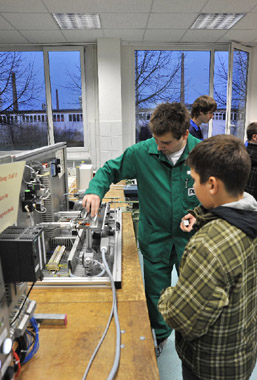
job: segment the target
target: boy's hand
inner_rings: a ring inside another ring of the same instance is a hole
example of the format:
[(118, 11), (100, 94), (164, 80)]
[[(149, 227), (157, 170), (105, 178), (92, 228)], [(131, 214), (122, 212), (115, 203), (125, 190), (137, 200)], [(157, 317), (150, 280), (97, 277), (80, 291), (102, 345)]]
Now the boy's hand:
[(101, 201), (99, 196), (95, 194), (86, 194), (83, 199), (82, 202), (82, 206), (86, 209), (87, 213), (90, 213), (91, 217), (93, 217), (97, 215), (99, 210), (100, 202)]
[(196, 219), (192, 214), (188, 213), (181, 219), (180, 227), (182, 231), (187, 232), (188, 232), (192, 231), (194, 223), (195, 223)]

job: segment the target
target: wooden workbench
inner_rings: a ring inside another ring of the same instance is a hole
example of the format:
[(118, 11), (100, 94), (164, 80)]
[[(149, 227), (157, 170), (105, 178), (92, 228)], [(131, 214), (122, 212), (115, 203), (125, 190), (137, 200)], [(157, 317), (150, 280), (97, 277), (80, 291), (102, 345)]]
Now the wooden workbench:
[[(66, 313), (68, 322), (66, 326), (41, 326), (39, 335), (40, 345), (39, 349), (35, 356), (26, 364), (22, 368), (19, 380), (81, 380), (92, 354), (104, 331), (108, 320), (112, 304), (112, 293), (110, 288), (41, 288), (34, 288), (30, 295), (30, 299), (37, 302), (36, 313)], [(131, 212), (123, 212), (122, 260), (122, 288), (117, 291), (118, 309), (121, 331), (121, 352), (119, 368), (115, 380), (159, 380), (159, 374), (154, 349), (153, 341), (147, 309), (144, 290), (133, 227)], [(112, 367), (115, 355), (115, 325), (113, 319), (105, 339), (96, 356), (86, 380), (106, 380)], [(117, 189), (113, 192), (108, 196), (116, 196)]]

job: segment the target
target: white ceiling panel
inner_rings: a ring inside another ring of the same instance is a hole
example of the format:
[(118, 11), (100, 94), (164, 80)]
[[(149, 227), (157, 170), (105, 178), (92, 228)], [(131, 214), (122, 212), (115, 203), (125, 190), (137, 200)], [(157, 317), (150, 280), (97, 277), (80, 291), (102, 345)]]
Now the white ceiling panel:
[(14, 30), (7, 30), (9, 31), (2, 30), (0, 33), (0, 44), (13, 44), (28, 43), (29, 41), (24, 38), (20, 33)]
[(6, 20), (1, 16), (0, 17), (0, 30), (2, 30), (6, 29), (6, 30), (10, 29), (14, 29), (8, 21)]
[(26, 29), (47, 29), (45, 30), (52, 29), (59, 29), (58, 25), (56, 23), (51, 15), (47, 14), (18, 13), (3, 13), (2, 15), (9, 21), (11, 25), (12, 25), (17, 29), (21, 30)]
[(143, 41), (144, 31), (143, 29), (105, 29), (104, 33), (104, 37), (116, 38), (120, 38), (125, 41)]
[(56, 13), (87, 13), (93, 12), (91, 13), (99, 12), (99, 9), (97, 0), (44, 0), (44, 2), (49, 11), (49, 12)]
[[(115, 37), (127, 42), (139, 42), (143, 41), (152, 42), (198, 42), (207, 43), (234, 40), (252, 46), (257, 45), (255, 34), (257, 27), (257, 0), (0, 0), (0, 39), (2, 43), (57, 44), (96, 42), (98, 37)], [(246, 13), (246, 16), (227, 32), (226, 30), (207, 30), (199, 31), (190, 29), (198, 14), (206, 12), (217, 13)], [(54, 19), (52, 13), (99, 13), (102, 26), (101, 30), (92, 29), (88, 30), (61, 30)], [(8, 34), (11, 30), (16, 33), (10, 33), (8, 42)]]
[(257, 12), (257, 3), (256, 1), (256, 5), (252, 10), (251, 8), (251, 12)]
[(257, 29), (257, 13), (252, 13), (246, 15), (235, 25), (233, 29), (235, 30), (238, 29)]
[(64, 36), (67, 42), (76, 43), (95, 42), (97, 38), (104, 37), (103, 30), (63, 30), (62, 33)]
[(207, 42), (211, 43), (212, 42), (217, 42), (220, 38), (226, 32), (223, 30), (191, 30), (187, 32), (186, 32), (180, 42), (188, 42), (192, 43)]
[(47, 12), (47, 10), (44, 4), (41, 0), (0, 0), (0, 12), (21, 12), (19, 13), (28, 12)]
[(232, 30), (234, 31), (229, 31), (218, 41), (221, 42), (226, 42), (233, 41), (245, 43), (251, 42), (255, 42), (255, 41), (257, 37), (257, 30)]
[(159, 13), (193, 13), (200, 12), (202, 8), (208, 1), (209, 0), (178, 0), (180, 1), (174, 0), (154, 0), (153, 6), (152, 8), (152, 12)]
[(189, 28), (193, 23), (197, 16), (197, 13), (193, 14), (184, 14), (178, 13), (180, 14), (151, 14), (149, 19), (148, 26), (149, 29), (163, 29), (167, 28), (170, 29), (182, 29)]
[(178, 30), (174, 29), (174, 30), (163, 29), (155, 30), (157, 29), (153, 29), (151, 30), (147, 30), (144, 37), (144, 41), (149, 41), (149, 42), (153, 41), (162, 42), (177, 42), (181, 39), (185, 32), (184, 30)]
[(256, 0), (218, 0), (212, 1), (214, 0), (209, 0), (202, 10), (203, 13), (207, 12), (220, 13), (236, 13), (247, 12), (251, 10), (252, 8), (256, 6)]
[(54, 43), (62, 43), (66, 42), (66, 41), (62, 33), (58, 30), (22, 30), (22, 35), (31, 43), (49, 44)]
[(107, 0), (109, 1), (103, 0), (97, 0), (97, 1), (99, 5), (99, 11), (102, 12), (108, 12), (112, 11), (114, 13), (118, 12), (129, 13), (146, 13), (150, 12), (151, 8), (152, 0)]
[(103, 28), (109, 28), (111, 29), (116, 28), (120, 29), (145, 28), (146, 26), (148, 16), (145, 12), (145, 14), (129, 13), (124, 14), (118, 13), (112, 14), (114, 13), (102, 13), (101, 16), (100, 16)]

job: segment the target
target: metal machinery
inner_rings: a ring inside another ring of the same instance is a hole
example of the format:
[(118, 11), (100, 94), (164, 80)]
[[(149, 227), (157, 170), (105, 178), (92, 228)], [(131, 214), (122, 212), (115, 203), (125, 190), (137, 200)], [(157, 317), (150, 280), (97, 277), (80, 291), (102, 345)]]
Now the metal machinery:
[(0, 334), (0, 364), (1, 362), (0, 377), (2, 379), (8, 375), (9, 379), (12, 379), (14, 372), (12, 356), (12, 341), (10, 337), (9, 313), (8, 308), (5, 290), (5, 285), (2, 274), (1, 262), (0, 264), (0, 293), (1, 311)]
[[(82, 207), (81, 200), (85, 189), (76, 193), (77, 197), (72, 210), (69, 209), (69, 196), (67, 172), (66, 143), (59, 143), (54, 145), (0, 158), (0, 163), (20, 161), (26, 161), (21, 190), (17, 224), (19, 228), (42, 229), (43, 245), (40, 249), (44, 254), (42, 259), (44, 263), (42, 271), (42, 281), (37, 281), (36, 286), (110, 286), (110, 280), (102, 270), (100, 249), (101, 237), (109, 236), (109, 246), (106, 255), (107, 262), (113, 275), (116, 287), (121, 287), (121, 238), (122, 220), (120, 208), (110, 209), (110, 203), (102, 204), (96, 220), (92, 220)], [(8, 244), (14, 250), (18, 247), (24, 250), (25, 245), (21, 246), (22, 237), (13, 236), (17, 243), (11, 242), (11, 238), (3, 244), (0, 234), (0, 241), (6, 252)], [(24, 276), (20, 281), (36, 281), (32, 278), (24, 280)]]
[(43, 271), (44, 277), (42, 282), (38, 282), (38, 286), (42, 286), (46, 285), (51, 286), (78, 286), (78, 285), (94, 287), (105, 286), (110, 286), (110, 281), (102, 266), (102, 261), (100, 249), (102, 238), (108, 237), (109, 241), (109, 246), (106, 255), (106, 259), (109, 267), (112, 273), (116, 288), (121, 288), (121, 234), (122, 222), (120, 209), (110, 209), (110, 203), (102, 203), (98, 216), (94, 219), (85, 214), (84, 210), (78, 211), (58, 212), (59, 221), (55, 223), (43, 223), (45, 234), (47, 257), (47, 263)]
[(111, 209), (110, 203), (103, 203), (96, 218), (92, 219), (81, 206), (81, 200), (84, 190), (72, 195), (77, 199), (72, 210), (69, 209), (69, 195), (66, 162), (66, 143), (59, 143), (27, 152), (18, 153), (0, 157), (0, 164), (18, 161), (26, 161), (21, 188), (17, 222), (17, 226), (10, 226), (0, 234), (0, 265), (2, 261), (3, 279), (0, 272), (0, 295), (1, 305), (0, 316), (1, 320), (0, 329), (0, 349), (5, 343), (5, 349), (0, 350), (1, 378), (8, 380), (14, 379), (12, 353), (6, 354), (8, 343), (18, 341), (23, 338), (32, 319), (36, 306), (36, 302), (29, 300), (28, 282), (32, 282), (36, 286), (62, 287), (67, 286), (111, 287), (111, 283), (105, 269), (101, 255), (101, 241), (108, 241), (105, 258), (113, 277), (116, 288), (121, 288), (122, 213), (119, 208)]

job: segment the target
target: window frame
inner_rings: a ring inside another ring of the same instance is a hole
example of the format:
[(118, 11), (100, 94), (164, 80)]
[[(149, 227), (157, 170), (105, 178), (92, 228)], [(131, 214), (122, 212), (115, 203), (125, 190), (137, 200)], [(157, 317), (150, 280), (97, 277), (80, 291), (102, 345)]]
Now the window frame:
[(53, 118), (52, 107), (51, 86), (50, 77), (49, 56), (48, 52), (59, 52), (80, 51), (80, 58), (81, 80), (82, 112), (83, 116), (84, 148), (87, 152), (89, 149), (87, 127), (87, 121), (86, 114), (87, 116), (86, 107), (87, 103), (86, 98), (86, 88), (85, 65), (85, 47), (79, 46), (60, 46), (56, 47), (43, 46), (44, 59), (45, 79), (46, 93), (47, 113), (49, 122), (48, 127), (49, 125), (49, 145), (54, 144), (54, 133)]
[(232, 98), (232, 93), (233, 71), (233, 67), (234, 51), (237, 50), (243, 51), (248, 53), (249, 55), (247, 75), (247, 79), (246, 100), (245, 116), (244, 135), (246, 140), (246, 128), (249, 123), (249, 108), (248, 104), (249, 94), (250, 75), (252, 60), (252, 48), (243, 45), (235, 42), (232, 42), (229, 47), (229, 61), (228, 76), (227, 93), (226, 116), (226, 124), (225, 128), (226, 134), (230, 134), (230, 130), (232, 125), (231, 122), (231, 116), (232, 112), (231, 108)]
[[(249, 93), (250, 77), (252, 58), (252, 49), (243, 45), (233, 43), (214, 43), (210, 45), (204, 44), (190, 44), (184, 43), (168, 44), (161, 44), (157, 47), (155, 43), (151, 44), (139, 44), (132, 46), (123, 46), (124, 50), (129, 49), (130, 53), (127, 52), (123, 54), (135, 56), (135, 50), (172, 50), (176, 51), (180, 50), (187, 51), (210, 51), (210, 64), (209, 91), (209, 95), (213, 97), (214, 85), (214, 67), (215, 51), (228, 51), (229, 55), (229, 61), (231, 58), (231, 51), (232, 45), (238, 49), (248, 51), (249, 53), (248, 79), (247, 84), (247, 96)], [(135, 124), (136, 117), (135, 102), (135, 86), (132, 86), (125, 81), (132, 80), (132, 78), (124, 77), (125, 84), (130, 90), (130, 96), (133, 96), (134, 102), (133, 113), (131, 109), (130, 116), (130, 123)], [(245, 131), (248, 119), (248, 99), (246, 99), (246, 106)], [(212, 119), (209, 123), (208, 137), (212, 136)], [(228, 79), (232, 74), (233, 67), (229, 63), (228, 75)], [(133, 60), (133, 71), (132, 69), (133, 77), (133, 83), (135, 80), (135, 60)], [(130, 140), (132, 139), (133, 143), (135, 143), (135, 130), (133, 130), (133, 136), (130, 136)], [(226, 109), (228, 109), (228, 99), (227, 104)], [(231, 101), (231, 94), (230, 96), (230, 103)], [(123, 69), (124, 73), (125, 71), (124, 67)]]
[[(88, 122), (88, 116), (90, 113), (90, 119), (98, 120), (97, 110), (98, 112), (97, 101), (93, 97), (98, 94), (96, 85), (97, 81), (97, 73), (90, 63), (91, 61), (95, 61), (96, 53), (96, 49), (91, 49), (97, 45), (94, 43), (88, 43), (90, 44), (68, 45), (61, 45), (56, 46), (42, 45), (26, 45), (22, 46), (18, 45), (14, 45), (10, 46), (0, 45), (0, 51), (9, 51), (26, 52), (41, 51), (43, 54), (44, 76), (45, 81), (46, 103), (46, 118), (41, 116), (42, 121), (46, 120), (48, 123), (48, 145), (54, 144), (53, 122), (52, 115), (51, 93), (50, 86), (48, 54), (49, 51), (80, 51), (81, 82), (82, 88), (82, 116), (84, 135), (84, 146), (75, 148), (82, 151), (89, 152), (91, 148), (90, 144)], [(87, 89), (86, 76), (89, 78), (90, 84), (90, 89)], [(88, 103), (97, 105), (89, 110)], [(69, 151), (70, 147), (66, 149)], [(88, 67), (86, 66), (89, 61)]]

